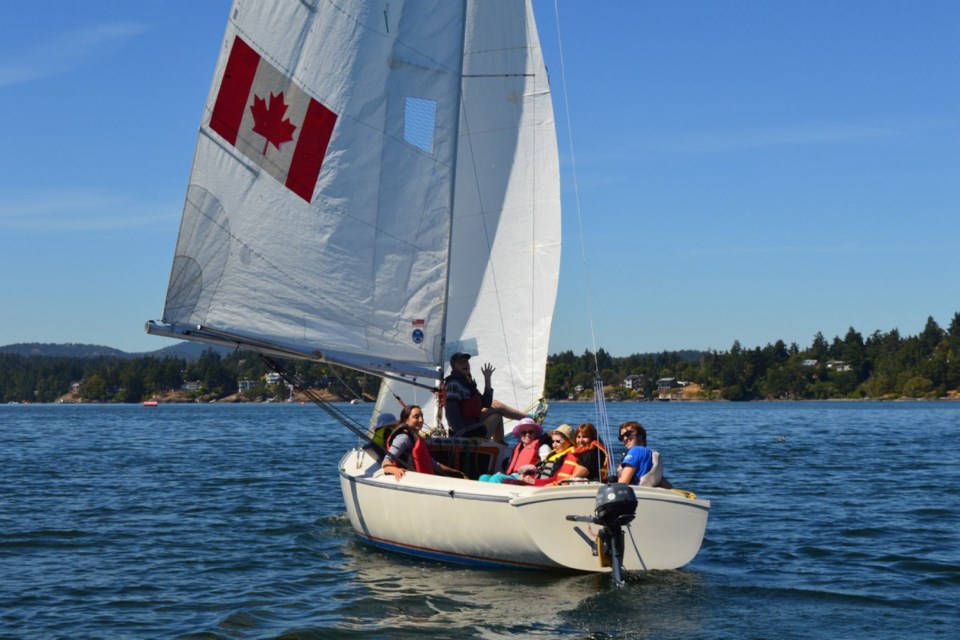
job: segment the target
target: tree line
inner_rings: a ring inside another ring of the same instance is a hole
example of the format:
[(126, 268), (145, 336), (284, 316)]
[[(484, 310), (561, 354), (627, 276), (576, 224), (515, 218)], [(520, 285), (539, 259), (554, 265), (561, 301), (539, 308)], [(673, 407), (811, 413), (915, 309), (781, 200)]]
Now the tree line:
[[(735, 341), (729, 351), (677, 352), (612, 357), (602, 349), (577, 356), (570, 351), (549, 356), (545, 393), (552, 399), (591, 397), (597, 369), (605, 386), (605, 394), (614, 399), (650, 399), (657, 396), (657, 379), (669, 378), (701, 385), (700, 398), (738, 401), (757, 400), (924, 398), (944, 397), (960, 388), (960, 313), (955, 313), (948, 329), (944, 329), (930, 316), (920, 335), (904, 337), (897, 329), (886, 332), (876, 331), (866, 337), (851, 327), (843, 338), (835, 337), (830, 342), (818, 331), (809, 347), (801, 348), (795, 343), (787, 345), (782, 341), (750, 349)], [(630, 375), (640, 376), (640, 389), (627, 389), (622, 383)]]
[[(178, 392), (181, 399), (207, 401), (237, 394), (240, 380), (251, 382), (251, 387), (240, 394), (246, 400), (285, 400), (292, 391), (283, 383), (267, 383), (266, 376), (273, 369), (258, 355), (239, 351), (222, 356), (212, 349), (207, 349), (194, 362), (182, 357), (50, 357), (0, 353), (0, 399), (3, 403), (18, 402), (55, 402), (71, 391), (78, 400), (86, 402), (107, 402), (136, 403)], [(378, 389), (378, 379), (348, 370), (323, 364), (293, 361), (280, 364), (311, 388), (325, 389), (339, 398), (373, 397)]]
[[(739, 401), (766, 399), (822, 399), (939, 398), (960, 388), (960, 313), (956, 314), (945, 330), (930, 316), (920, 335), (903, 337), (897, 329), (863, 336), (853, 328), (830, 342), (819, 332), (807, 348), (781, 341), (750, 349), (735, 341), (729, 351), (682, 351), (614, 357), (602, 349), (577, 356), (570, 350), (548, 357), (544, 394), (550, 399), (591, 399), (597, 370), (609, 399), (655, 399), (658, 379), (671, 378), (700, 385), (700, 398)], [(290, 392), (284, 384), (267, 384), (266, 374), (271, 370), (261, 357), (240, 351), (223, 356), (209, 349), (193, 362), (182, 357), (96, 358), (47, 357), (0, 353), (0, 400), (4, 402), (54, 402), (72, 390), (85, 402), (137, 402), (179, 391), (184, 399), (211, 400), (237, 393), (239, 380), (251, 381), (251, 387), (242, 393), (247, 400), (286, 399)], [(290, 360), (281, 364), (312, 388), (325, 388), (339, 398), (376, 397), (379, 379), (329, 365)], [(628, 376), (637, 376), (633, 389), (623, 385)], [(184, 384), (194, 383), (184, 392)]]

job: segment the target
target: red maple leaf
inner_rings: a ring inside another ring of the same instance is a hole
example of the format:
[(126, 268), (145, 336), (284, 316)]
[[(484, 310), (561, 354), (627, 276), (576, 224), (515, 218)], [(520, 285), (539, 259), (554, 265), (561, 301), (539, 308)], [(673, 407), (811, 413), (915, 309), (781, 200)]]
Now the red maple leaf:
[(284, 117), (288, 107), (284, 100), (283, 91), (276, 95), (270, 93), (270, 102), (268, 107), (266, 100), (258, 96), (254, 95), (254, 104), (250, 107), (254, 120), (253, 132), (260, 134), (265, 138), (263, 153), (265, 155), (269, 144), (273, 144), (279, 151), (281, 144), (293, 140), (293, 133), (297, 127)]

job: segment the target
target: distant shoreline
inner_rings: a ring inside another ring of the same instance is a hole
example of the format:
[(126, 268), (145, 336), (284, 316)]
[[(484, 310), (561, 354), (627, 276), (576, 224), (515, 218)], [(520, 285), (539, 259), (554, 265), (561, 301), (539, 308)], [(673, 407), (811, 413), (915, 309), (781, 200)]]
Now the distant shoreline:
[[(935, 398), (911, 398), (907, 397), (887, 398), (867, 398), (787, 399), (761, 399), (742, 401), (735, 401), (720, 399), (672, 399), (668, 401), (650, 400), (606, 400), (606, 404), (636, 404), (651, 403), (655, 404), (722, 403), (730, 404), (783, 403), (807, 403), (816, 402), (839, 403), (936, 403), (940, 402), (951, 403), (960, 401), (960, 394)], [(249, 400), (231, 396), (213, 400), (187, 399), (158, 399), (141, 402), (104, 402), (62, 398), (55, 402), (8, 402), (7, 405), (100, 405), (139, 406), (147, 402), (156, 402), (156, 406), (167, 405), (212, 404), (230, 405), (235, 404), (278, 405), (303, 405), (313, 403), (308, 399), (299, 399), (292, 401), (277, 401)], [(548, 404), (593, 404), (593, 400), (570, 400), (550, 400)], [(324, 401), (339, 404), (350, 404), (349, 400), (337, 397), (324, 399)], [(356, 406), (374, 405), (374, 402), (364, 402)]]

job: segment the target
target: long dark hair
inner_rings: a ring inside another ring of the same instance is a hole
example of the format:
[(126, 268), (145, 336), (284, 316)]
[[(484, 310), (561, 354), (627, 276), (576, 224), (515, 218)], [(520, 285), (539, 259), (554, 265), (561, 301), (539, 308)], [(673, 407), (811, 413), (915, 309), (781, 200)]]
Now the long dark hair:
[[(417, 405), (405, 405), (402, 409), (395, 427), (387, 438), (385, 443), (387, 450), (391, 445), (394, 438), (401, 433), (407, 433), (414, 441), (420, 436), (417, 430), (406, 423), (414, 409), (422, 409)], [(403, 464), (408, 468), (413, 468)]]
[(412, 413), (413, 409), (420, 409), (422, 413), (422, 409), (420, 406), (411, 404), (403, 407), (400, 413), (399, 422), (401, 426), (408, 426), (407, 421)]

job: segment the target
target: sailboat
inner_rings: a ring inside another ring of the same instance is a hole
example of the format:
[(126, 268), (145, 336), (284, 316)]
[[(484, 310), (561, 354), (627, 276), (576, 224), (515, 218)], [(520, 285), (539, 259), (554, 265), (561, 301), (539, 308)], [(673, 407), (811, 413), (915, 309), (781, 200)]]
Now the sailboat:
[[(561, 244), (559, 166), (551, 93), (530, 0), (276, 0), (234, 1), (202, 120), (162, 320), (147, 322), (148, 333), (250, 350), (267, 356), (329, 363), (380, 376), (382, 382), (372, 418), (410, 404), (422, 406), (435, 436), (427, 440), (434, 455), (448, 455), (477, 473), (497, 470), (509, 450), (495, 441), (446, 437), (436, 397), (451, 353), (469, 353), (496, 365), (496, 398), (521, 409), (536, 406), (543, 393), (548, 344), (558, 282)], [(710, 503), (685, 492), (631, 486), (626, 497), (636, 511), (610, 525), (599, 518), (607, 484), (532, 487), (407, 472), (400, 482), (381, 472), (378, 450), (363, 442), (344, 454), (339, 464), (340, 485), (349, 519), (361, 540), (391, 551), (475, 566), (584, 571), (670, 569), (686, 565), (701, 548)], [(612, 569), (603, 543), (614, 529), (622, 534), (621, 557)]]

